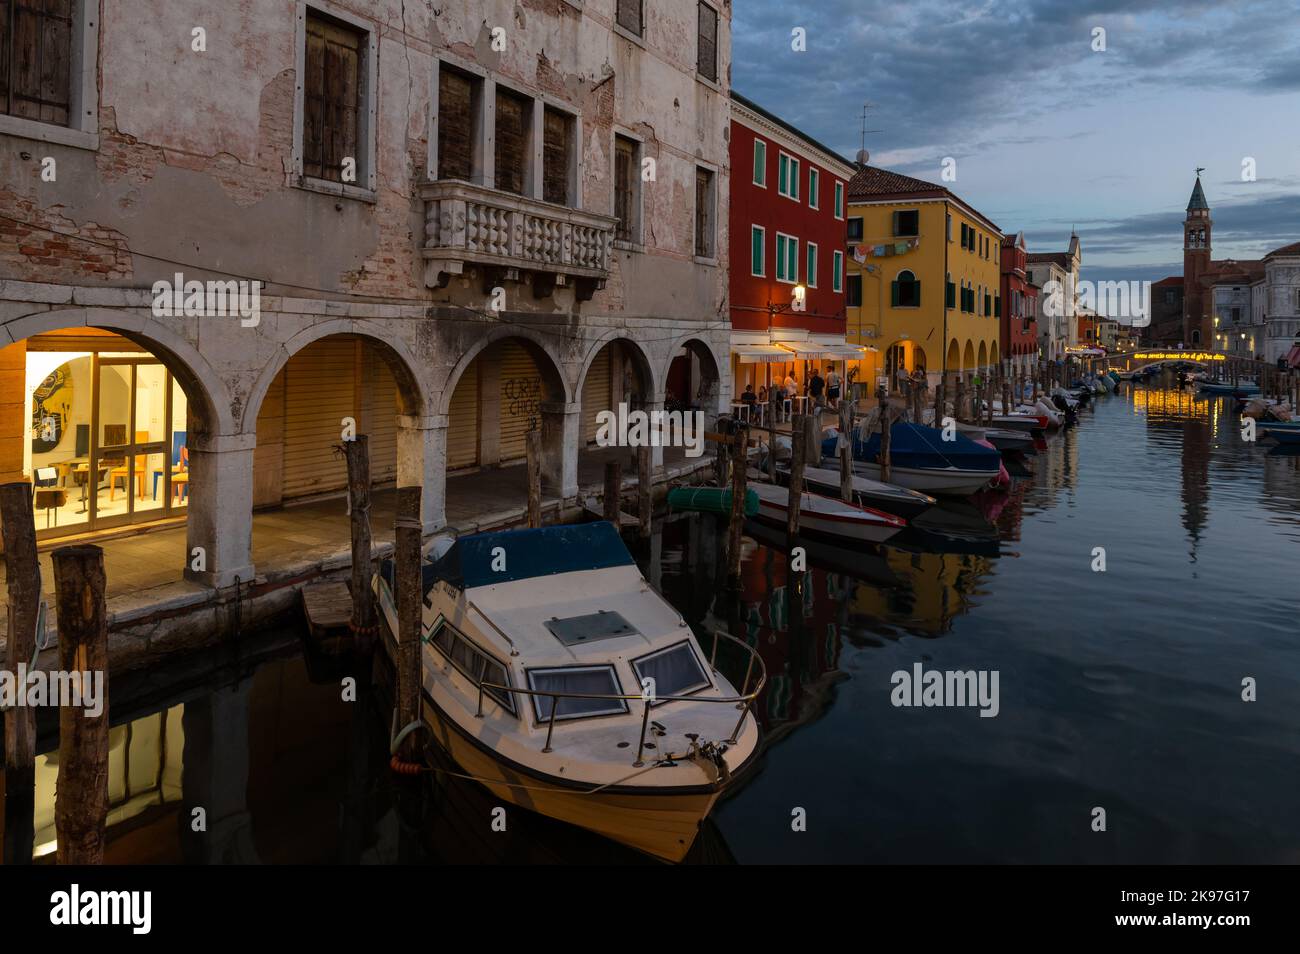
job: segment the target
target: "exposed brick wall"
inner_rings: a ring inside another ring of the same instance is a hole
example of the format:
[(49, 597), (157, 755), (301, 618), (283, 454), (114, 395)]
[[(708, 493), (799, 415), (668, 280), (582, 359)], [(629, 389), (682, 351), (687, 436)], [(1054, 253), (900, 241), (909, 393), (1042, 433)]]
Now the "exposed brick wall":
[(92, 283), (98, 281), (122, 281), (132, 277), (132, 265), (125, 238), (121, 233), (92, 222), (79, 224), (61, 214), (58, 206), (41, 210), (34, 201), (5, 188), (0, 190), (0, 276), (26, 281)]

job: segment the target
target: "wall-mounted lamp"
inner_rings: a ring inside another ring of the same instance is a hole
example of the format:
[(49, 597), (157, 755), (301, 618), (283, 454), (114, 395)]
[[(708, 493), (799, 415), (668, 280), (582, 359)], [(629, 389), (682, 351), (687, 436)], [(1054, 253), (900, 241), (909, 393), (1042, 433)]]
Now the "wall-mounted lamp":
[(799, 284), (793, 288), (792, 293), (791, 310), (797, 312), (803, 312), (806, 308), (806, 286)]

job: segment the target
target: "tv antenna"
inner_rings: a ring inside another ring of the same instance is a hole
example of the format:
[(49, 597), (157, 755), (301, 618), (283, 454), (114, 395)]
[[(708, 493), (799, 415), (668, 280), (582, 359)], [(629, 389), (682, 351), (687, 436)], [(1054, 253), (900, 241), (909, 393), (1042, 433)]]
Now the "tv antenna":
[(869, 160), (869, 153), (866, 147), (866, 137), (868, 133), (877, 133), (883, 131), (878, 129), (866, 129), (869, 109), (874, 105), (866, 101), (863, 105), (862, 115), (861, 148), (857, 156), (857, 161), (863, 165), (867, 164)]

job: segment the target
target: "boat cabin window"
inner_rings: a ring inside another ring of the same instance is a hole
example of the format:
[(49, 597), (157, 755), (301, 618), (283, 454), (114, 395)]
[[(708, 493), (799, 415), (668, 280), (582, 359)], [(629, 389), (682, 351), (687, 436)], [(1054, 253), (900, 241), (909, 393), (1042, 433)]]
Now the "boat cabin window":
[[(531, 669), (526, 672), (531, 689), (541, 691), (585, 694), (620, 695), (622, 691), (613, 667), (603, 666), (579, 666), (548, 669)], [(551, 717), (553, 704), (557, 705), (556, 721), (603, 715), (627, 713), (628, 707), (625, 700), (576, 698), (571, 697), (532, 696), (538, 722), (547, 722)]]
[[(505, 666), (479, 648), (440, 617), (436, 623), (430, 641), (457, 669), (477, 686), (483, 683), (505, 686), (511, 686), (508, 671)], [(495, 688), (484, 688), (484, 694), (490, 697), (513, 715), (517, 715), (513, 694)]]
[(711, 683), (697, 657), (689, 641), (683, 641), (674, 645), (639, 658), (632, 660), (632, 666), (639, 683), (643, 684), (647, 677), (654, 680), (654, 697), (685, 695), (700, 689), (709, 687)]

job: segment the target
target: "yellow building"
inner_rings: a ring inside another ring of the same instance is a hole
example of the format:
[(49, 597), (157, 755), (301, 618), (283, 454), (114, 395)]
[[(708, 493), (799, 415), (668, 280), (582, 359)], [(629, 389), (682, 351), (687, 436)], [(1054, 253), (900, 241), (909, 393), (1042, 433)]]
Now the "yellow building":
[(850, 182), (848, 219), (847, 342), (878, 348), (859, 364), (856, 380), (873, 391), (879, 378), (887, 378), (891, 392), (898, 390), (897, 369), (925, 372), (929, 386), (935, 386), (945, 370), (953, 382), (955, 373), (970, 373), (997, 365), (1000, 360), (1000, 228), (943, 186), (864, 165)]

